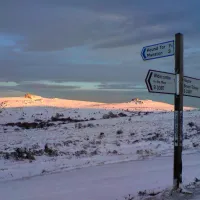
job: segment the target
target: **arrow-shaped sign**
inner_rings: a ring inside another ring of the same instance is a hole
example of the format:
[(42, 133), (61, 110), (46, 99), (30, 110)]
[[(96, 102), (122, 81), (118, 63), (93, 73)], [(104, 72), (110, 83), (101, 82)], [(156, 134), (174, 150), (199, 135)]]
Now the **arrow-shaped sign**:
[(174, 54), (174, 40), (170, 41), (169, 41), (161, 43), (151, 45), (143, 47), (143, 48), (141, 52), (141, 56), (144, 61), (146, 60), (150, 60), (164, 57), (173, 56)]
[(162, 71), (149, 70), (149, 71), (146, 77), (145, 81), (149, 92), (154, 93), (174, 94), (175, 92), (175, 75), (173, 73), (161, 72)]
[(190, 77), (184, 76), (183, 81), (183, 90), (184, 96), (187, 96), (200, 98), (200, 79), (198, 79)]
[[(146, 77), (145, 81), (149, 92), (152, 93), (175, 94), (175, 74), (171, 73), (158, 71), (154, 70), (149, 70)], [(187, 96), (200, 98), (200, 79), (184, 76), (183, 83), (183, 92), (184, 96)]]

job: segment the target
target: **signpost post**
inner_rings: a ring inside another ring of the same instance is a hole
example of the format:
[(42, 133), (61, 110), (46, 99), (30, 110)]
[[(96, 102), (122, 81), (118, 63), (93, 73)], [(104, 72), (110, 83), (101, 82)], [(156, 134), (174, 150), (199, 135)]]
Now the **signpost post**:
[(184, 77), (183, 68), (183, 36), (180, 32), (175, 35), (175, 71), (176, 81), (175, 86), (176, 90), (174, 98), (174, 189), (176, 189), (180, 188), (180, 184), (182, 184), (182, 148), (183, 128), (183, 75)]
[(141, 52), (141, 56), (144, 61), (149, 60), (175, 55), (175, 73), (170, 73), (153, 70), (149, 70), (145, 80), (147, 87), (149, 92), (153, 93), (174, 94), (174, 161), (173, 184), (175, 190), (180, 189), (182, 182), (182, 155), (183, 133), (183, 96), (197, 97), (200, 98), (200, 79), (191, 78), (191, 77), (184, 76), (183, 63), (183, 34), (177, 33), (175, 36), (175, 52), (174, 49), (174, 40), (162, 43), (152, 45), (144, 47)]

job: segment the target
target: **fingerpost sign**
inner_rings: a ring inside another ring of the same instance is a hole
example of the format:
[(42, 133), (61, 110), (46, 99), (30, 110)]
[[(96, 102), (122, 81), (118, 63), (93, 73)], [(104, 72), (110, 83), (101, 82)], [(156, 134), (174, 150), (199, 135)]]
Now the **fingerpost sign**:
[(184, 76), (183, 49), (183, 34), (177, 33), (175, 36), (175, 41), (173, 40), (166, 42), (156, 44), (143, 47), (141, 52), (141, 56), (144, 61), (149, 60), (156, 59), (164, 57), (173, 56), (174, 54), (175, 61), (175, 65), (174, 74), (170, 73), (153, 70), (149, 70), (145, 80), (148, 91), (152, 93), (173, 94), (174, 96), (174, 162), (173, 181), (174, 189), (179, 189), (182, 182), (182, 155), (183, 133), (183, 96), (197, 97), (200, 98), (200, 79), (196, 79), (191, 77)]

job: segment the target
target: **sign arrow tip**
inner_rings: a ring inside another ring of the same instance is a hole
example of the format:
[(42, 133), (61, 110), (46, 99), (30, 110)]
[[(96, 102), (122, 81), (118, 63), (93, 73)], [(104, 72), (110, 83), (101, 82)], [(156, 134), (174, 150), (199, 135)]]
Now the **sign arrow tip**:
[(149, 70), (145, 79), (145, 82), (148, 90), (150, 93), (149, 80), (149, 76), (151, 72), (151, 70)]
[(144, 46), (141, 52), (141, 56), (143, 59), (144, 61), (146, 58), (146, 54), (145, 56), (146, 48)]
[(148, 84), (150, 88), (151, 92), (153, 89), (150, 81), (153, 73), (154, 72), (150, 72), (150, 74), (148, 78)]

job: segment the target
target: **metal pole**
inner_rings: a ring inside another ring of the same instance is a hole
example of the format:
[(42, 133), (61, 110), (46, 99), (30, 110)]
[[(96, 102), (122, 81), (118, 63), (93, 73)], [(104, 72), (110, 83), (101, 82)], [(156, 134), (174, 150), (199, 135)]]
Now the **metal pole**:
[(180, 184), (182, 183), (182, 153), (183, 127), (183, 79), (184, 75), (183, 64), (183, 34), (179, 33), (178, 32), (175, 36), (175, 62), (176, 88), (176, 92), (174, 98), (174, 189), (176, 190), (180, 188)]

